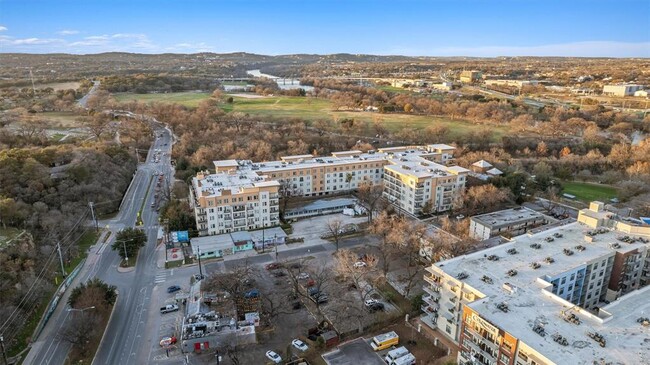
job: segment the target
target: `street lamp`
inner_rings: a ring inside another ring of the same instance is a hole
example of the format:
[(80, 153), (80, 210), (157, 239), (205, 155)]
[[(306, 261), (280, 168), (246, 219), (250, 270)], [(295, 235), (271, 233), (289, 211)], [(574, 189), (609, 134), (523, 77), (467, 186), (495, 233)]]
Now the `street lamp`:
[(5, 349), (4, 343), (4, 339), (2, 335), (0, 335), (0, 344), (2, 351), (4, 362), (5, 365), (9, 365)]
[(68, 308), (67, 311), (68, 312), (78, 311), (83, 313), (85, 310), (94, 309), (95, 309), (95, 306), (89, 306), (91, 307), (87, 307), (82, 309), (70, 308)]

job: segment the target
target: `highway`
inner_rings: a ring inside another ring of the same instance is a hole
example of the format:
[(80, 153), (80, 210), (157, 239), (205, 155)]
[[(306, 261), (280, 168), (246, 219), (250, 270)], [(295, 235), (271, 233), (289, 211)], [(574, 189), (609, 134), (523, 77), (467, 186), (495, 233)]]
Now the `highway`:
[[(83, 268), (73, 283), (73, 287), (95, 276), (110, 284), (117, 286), (119, 294), (114, 313), (106, 330), (105, 337), (98, 350), (94, 364), (140, 364), (147, 363), (147, 355), (151, 346), (151, 336), (147, 342), (144, 335), (148, 332), (143, 326), (146, 322), (150, 304), (148, 299), (154, 286), (154, 278), (157, 272), (155, 251), (157, 242), (158, 214), (150, 206), (154, 198), (155, 181), (152, 177), (155, 171), (163, 171), (166, 185), (173, 179), (173, 168), (170, 162), (172, 140), (171, 131), (158, 122), (152, 122), (156, 136), (163, 135), (156, 138), (149, 151), (145, 162), (139, 164), (131, 184), (125, 196), (119, 212), (116, 217), (107, 221), (100, 221), (100, 227), (107, 227), (111, 232), (110, 238), (106, 243), (95, 245), (91, 250)], [(74, 312), (67, 312), (67, 294), (58, 306), (39, 338), (33, 345), (25, 360), (25, 364), (59, 365), (64, 363), (71, 346), (57, 335), (64, 327), (71, 315), (79, 315)], [(137, 214), (144, 201), (144, 207), (142, 218), (144, 223), (143, 227), (148, 237), (147, 245), (140, 250), (135, 270), (128, 272), (118, 272), (120, 257), (110, 247), (118, 231), (135, 225)], [(157, 164), (154, 160), (155, 149), (161, 149), (160, 160)]]

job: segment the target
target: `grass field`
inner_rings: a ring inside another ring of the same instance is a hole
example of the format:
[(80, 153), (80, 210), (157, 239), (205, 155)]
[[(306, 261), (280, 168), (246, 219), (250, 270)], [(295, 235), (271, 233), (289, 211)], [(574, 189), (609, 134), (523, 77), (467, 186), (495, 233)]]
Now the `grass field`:
[[(461, 120), (453, 120), (445, 118), (427, 116), (403, 114), (383, 114), (372, 112), (340, 111), (334, 110), (329, 100), (316, 98), (278, 96), (258, 98), (248, 98), (233, 96), (234, 101), (232, 104), (224, 103), (219, 106), (226, 112), (236, 111), (256, 115), (270, 116), (283, 119), (300, 118), (313, 121), (321, 119), (338, 121), (347, 118), (368, 122), (380, 121), (392, 132), (398, 131), (406, 127), (420, 129), (435, 125), (440, 125), (448, 127), (452, 138), (461, 136), (474, 131), (480, 130), (484, 126)], [(177, 103), (191, 107), (197, 106), (200, 101), (209, 97), (209, 93), (184, 93), (158, 94), (115, 94), (114, 96), (118, 101), (137, 100), (147, 102), (159, 101)], [(507, 128), (498, 126), (489, 126), (496, 140), (507, 133)]]
[(616, 189), (610, 186), (598, 184), (578, 182), (573, 181), (569, 182), (561, 182), (564, 188), (563, 192), (569, 194), (576, 196), (577, 199), (584, 202), (589, 202), (595, 200), (599, 200), (604, 202), (608, 202), (610, 198), (614, 198), (618, 195)]
[(79, 88), (80, 84), (80, 82), (62, 82), (58, 83), (36, 84), (35, 87), (37, 89), (44, 89), (49, 87), (56, 91), (61, 90), (75, 89)]
[(209, 97), (211, 93), (183, 92), (179, 92), (176, 93), (141, 94), (123, 93), (113, 94), (113, 97), (119, 102), (131, 101), (133, 100), (145, 102), (162, 102), (177, 103), (191, 108), (197, 107), (200, 101)]

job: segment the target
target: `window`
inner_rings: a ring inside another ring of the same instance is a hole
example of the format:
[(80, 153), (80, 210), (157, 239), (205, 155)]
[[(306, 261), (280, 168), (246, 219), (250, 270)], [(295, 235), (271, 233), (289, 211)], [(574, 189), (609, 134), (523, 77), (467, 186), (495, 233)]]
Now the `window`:
[(451, 327), (448, 325), (446, 325), (446, 329), (445, 329), (448, 334), (451, 334)]

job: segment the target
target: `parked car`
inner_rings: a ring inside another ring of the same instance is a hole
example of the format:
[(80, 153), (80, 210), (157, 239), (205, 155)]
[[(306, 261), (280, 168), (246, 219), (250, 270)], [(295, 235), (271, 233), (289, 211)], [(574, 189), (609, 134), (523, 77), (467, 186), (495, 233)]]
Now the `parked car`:
[(308, 346), (302, 341), (298, 339), (294, 339), (292, 342), (292, 345), (297, 349), (301, 351), (306, 351), (308, 350)]
[(320, 294), (313, 295), (312, 298), (313, 301), (318, 304), (323, 304), (328, 302), (328, 297), (327, 295), (323, 293), (318, 293)]
[(384, 309), (385, 308), (383, 303), (378, 302), (371, 305), (367, 308), (371, 313), (378, 311), (383, 311)]
[(276, 277), (282, 277), (286, 275), (287, 274), (283, 271), (278, 270), (278, 271), (273, 272), (273, 276)]
[(160, 346), (169, 346), (177, 343), (177, 338), (174, 336), (169, 337), (169, 336), (167, 337), (163, 337), (160, 342), (159, 341)]
[(358, 261), (354, 263), (353, 266), (356, 269), (365, 267), (368, 265), (364, 262), (362, 261)]
[(369, 307), (375, 304), (379, 303), (379, 301), (375, 299), (366, 299), (364, 302), (365, 306), (368, 307)]
[(297, 301), (292, 304), (292, 308), (295, 310), (297, 310), (301, 308), (302, 308), (302, 302), (298, 301)]
[(278, 364), (282, 362), (282, 358), (276, 353), (273, 351), (267, 351), (266, 353), (266, 357), (275, 363)]
[(172, 304), (171, 304), (160, 308), (160, 313), (162, 314), (178, 311), (179, 309), (178, 305)]
[(265, 268), (268, 270), (274, 270), (280, 268), (281, 268), (281, 264), (277, 263), (270, 263), (265, 266)]
[(296, 278), (302, 280), (307, 279), (311, 276), (307, 273), (304, 272), (299, 274), (296, 277)]
[(306, 282), (306, 286), (308, 287), (312, 287), (317, 284), (316, 283), (315, 281), (316, 280), (310, 279)]
[(168, 287), (167, 290), (168, 293), (173, 293), (181, 290), (180, 286), (176, 285), (175, 285)]
[(259, 290), (257, 289), (252, 289), (244, 294), (245, 298), (255, 298), (259, 297)]

